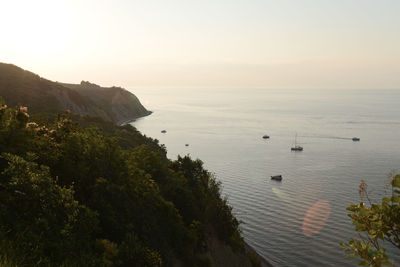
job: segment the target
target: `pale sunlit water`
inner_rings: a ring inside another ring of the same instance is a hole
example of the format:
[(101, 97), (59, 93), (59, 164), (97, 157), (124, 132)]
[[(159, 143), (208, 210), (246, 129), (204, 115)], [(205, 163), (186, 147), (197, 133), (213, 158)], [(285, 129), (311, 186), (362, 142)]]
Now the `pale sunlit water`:
[[(138, 89), (133, 91), (147, 108), (155, 113), (133, 123), (142, 133), (157, 139), (167, 147), (169, 158), (174, 159), (179, 155), (189, 154), (194, 158), (201, 158), (208, 170), (214, 173), (223, 185), (223, 193), (227, 195), (237, 217), (243, 222), (241, 226), (246, 241), (276, 266), (355, 266), (357, 261), (346, 258), (338, 242), (349, 240), (356, 235), (347, 214), (346, 208), (349, 204), (359, 202), (358, 186), (362, 178), (369, 184), (374, 199), (382, 198), (387, 173), (400, 167), (400, 90), (328, 90), (194, 89)], [(305, 149), (301, 152), (290, 152), (297, 131), (298, 141)], [(270, 181), (270, 175), (283, 174), (282, 182)], [(399, 250), (390, 250), (391, 257), (400, 263)], [(350, 139), (355, 136), (360, 137), (361, 142), (354, 142)], [(264, 134), (271, 135), (269, 140), (261, 139)], [(163, 129), (167, 130), (166, 134), (160, 133)]]

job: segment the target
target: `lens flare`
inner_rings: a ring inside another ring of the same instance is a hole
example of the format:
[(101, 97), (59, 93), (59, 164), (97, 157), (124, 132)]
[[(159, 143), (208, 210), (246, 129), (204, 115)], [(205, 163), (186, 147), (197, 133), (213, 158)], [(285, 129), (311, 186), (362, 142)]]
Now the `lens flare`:
[(302, 226), (303, 234), (307, 236), (312, 236), (320, 232), (328, 220), (330, 215), (331, 210), (331, 206), (328, 200), (319, 200), (310, 208), (308, 210), (304, 218)]

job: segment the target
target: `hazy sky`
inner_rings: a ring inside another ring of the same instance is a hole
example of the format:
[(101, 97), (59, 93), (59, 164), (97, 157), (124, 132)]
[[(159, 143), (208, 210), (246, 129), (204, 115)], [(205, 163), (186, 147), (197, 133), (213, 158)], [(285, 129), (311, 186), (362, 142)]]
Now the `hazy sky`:
[(104, 85), (117, 85), (129, 88), (138, 87), (213, 87), (320, 88), (400, 88), (400, 0), (192, 0), (81, 0), (49, 1), (34, 0), (2, 0), (0, 4), (0, 62), (12, 63), (52, 80), (77, 83), (84, 79)]

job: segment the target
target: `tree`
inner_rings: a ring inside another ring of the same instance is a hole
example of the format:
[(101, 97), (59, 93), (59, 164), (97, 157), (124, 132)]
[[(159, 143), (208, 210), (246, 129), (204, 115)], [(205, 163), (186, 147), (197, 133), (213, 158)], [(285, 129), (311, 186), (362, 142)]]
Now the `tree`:
[[(400, 175), (396, 175), (390, 182), (391, 190), (391, 196), (382, 198), (381, 204), (376, 204), (372, 203), (368, 195), (366, 182), (362, 181), (360, 185), (359, 192), (362, 202), (356, 205), (351, 205), (347, 208), (351, 213), (349, 214), (356, 231), (360, 233), (360, 239), (355, 238), (346, 243), (341, 243), (345, 252), (350, 252), (349, 257), (357, 257), (361, 258), (360, 265), (379, 266), (392, 264), (389, 260), (385, 249), (382, 243), (389, 243), (400, 250)], [(367, 204), (363, 201), (367, 199)]]
[[(48, 166), (39, 166), (32, 161), (36, 156), (31, 153), (26, 154), (27, 160), (21, 157), (3, 152), (0, 158), (7, 161), (8, 166), (0, 175), (0, 203), (1, 207), (0, 216), (0, 250), (7, 255), (15, 259), (19, 266), (45, 265), (56, 264), (61, 265), (70, 262), (84, 266), (93, 262), (91, 256), (93, 233), (97, 226), (96, 213), (81, 205), (74, 198), (74, 192), (72, 188), (60, 187), (51, 176)], [(80, 259), (79, 264), (76, 259)]]
[(187, 156), (174, 161), (167, 159), (165, 147), (159, 145), (157, 141), (142, 135), (135, 128), (128, 126), (120, 127), (87, 117), (80, 117), (79, 124), (69, 112), (56, 116), (55, 121), (43, 119), (46, 123), (35, 122), (24, 107), (8, 108), (0, 97), (0, 266), (14, 266), (172, 266), (177, 260), (188, 266), (205, 266), (198, 254), (204, 252), (208, 235), (213, 234), (235, 249), (244, 249), (243, 241), (240, 235), (239, 223), (232, 214), (232, 209), (221, 195), (220, 184), (213, 175), (203, 168), (203, 163)]

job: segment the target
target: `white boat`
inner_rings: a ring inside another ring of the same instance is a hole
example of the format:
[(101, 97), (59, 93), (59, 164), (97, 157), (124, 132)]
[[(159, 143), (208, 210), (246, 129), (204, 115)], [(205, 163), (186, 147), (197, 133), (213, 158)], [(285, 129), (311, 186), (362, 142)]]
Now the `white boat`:
[(291, 147), (291, 151), (303, 151), (303, 147), (297, 144), (297, 134), (296, 132), (295, 138), (294, 147)]

